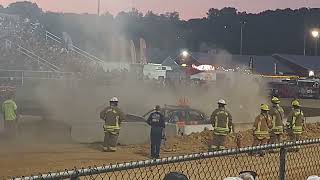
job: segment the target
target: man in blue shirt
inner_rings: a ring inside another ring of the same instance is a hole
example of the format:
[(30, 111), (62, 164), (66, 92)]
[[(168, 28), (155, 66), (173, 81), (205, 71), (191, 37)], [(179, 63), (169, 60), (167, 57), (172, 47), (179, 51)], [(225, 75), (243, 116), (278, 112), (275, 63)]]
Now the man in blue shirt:
[(148, 119), (147, 118), (147, 122), (151, 127), (151, 131), (150, 135), (151, 143), (151, 158), (156, 158), (154, 159), (160, 158), (160, 150), (161, 142), (163, 137), (163, 133), (165, 126), (165, 120), (164, 116), (161, 112), (161, 109), (159, 105), (158, 104), (155, 108), (155, 112), (151, 113)]

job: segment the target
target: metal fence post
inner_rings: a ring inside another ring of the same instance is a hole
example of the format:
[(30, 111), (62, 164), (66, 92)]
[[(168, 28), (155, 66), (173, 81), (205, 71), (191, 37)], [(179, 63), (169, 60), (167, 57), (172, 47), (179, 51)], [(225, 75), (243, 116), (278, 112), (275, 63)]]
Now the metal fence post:
[(283, 146), (280, 150), (280, 160), (279, 175), (279, 180), (285, 180), (286, 171), (285, 169), (286, 163), (286, 159), (287, 149), (284, 147)]

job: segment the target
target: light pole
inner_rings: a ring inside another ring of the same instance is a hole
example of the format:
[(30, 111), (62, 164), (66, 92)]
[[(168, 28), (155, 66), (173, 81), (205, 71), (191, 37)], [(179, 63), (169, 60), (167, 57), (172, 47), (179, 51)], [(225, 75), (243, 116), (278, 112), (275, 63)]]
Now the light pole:
[(311, 35), (312, 33), (312, 35), (315, 39), (315, 56), (319, 55), (318, 54), (318, 43), (319, 35), (320, 35), (318, 30), (312, 30)]
[(181, 55), (183, 58), (186, 58), (190, 55), (188, 51), (186, 50), (184, 50), (180, 52), (181, 53), (177, 55), (174, 59), (175, 62)]
[(240, 22), (241, 26), (241, 30), (240, 41), (240, 55), (244, 54), (243, 53), (243, 32), (246, 22), (247, 21), (242, 21), (244, 22)]
[[(174, 58), (174, 62), (175, 61), (180, 57), (184, 58), (181, 60), (185, 61), (185, 57), (186, 58), (190, 57), (196, 60), (197, 60), (190, 52), (186, 50), (183, 50), (179, 53), (181, 54), (179, 54)], [(183, 65), (186, 65), (184, 62)]]
[(185, 50), (184, 51), (183, 50), (181, 54), (184, 58), (188, 57), (189, 53), (189, 52)]
[(304, 46), (303, 53), (305, 57), (306, 55), (306, 39), (307, 37), (305, 29), (304, 31)]
[(98, 0), (97, 5), (97, 15), (100, 16), (100, 0)]

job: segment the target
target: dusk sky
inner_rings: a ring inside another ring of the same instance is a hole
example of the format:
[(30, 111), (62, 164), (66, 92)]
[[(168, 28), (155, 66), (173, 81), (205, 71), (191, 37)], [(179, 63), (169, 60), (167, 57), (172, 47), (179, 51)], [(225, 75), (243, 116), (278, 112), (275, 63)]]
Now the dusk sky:
[[(254, 12), (259, 12), (267, 9), (288, 8), (296, 8), (305, 7), (320, 8), (320, 0), (101, 0), (101, 12), (105, 12), (108, 11), (113, 14), (116, 14), (120, 11), (127, 11), (134, 7), (143, 12), (150, 10), (157, 13), (176, 11), (180, 12), (180, 17), (184, 19), (203, 17), (209, 8), (214, 7), (212, 8), (235, 7), (241, 11)], [(97, 13), (97, 0), (31, 0), (32, 2), (36, 2), (42, 9), (51, 11), (60, 12), (94, 13)], [(0, 4), (5, 6), (18, 0), (0, 0)]]

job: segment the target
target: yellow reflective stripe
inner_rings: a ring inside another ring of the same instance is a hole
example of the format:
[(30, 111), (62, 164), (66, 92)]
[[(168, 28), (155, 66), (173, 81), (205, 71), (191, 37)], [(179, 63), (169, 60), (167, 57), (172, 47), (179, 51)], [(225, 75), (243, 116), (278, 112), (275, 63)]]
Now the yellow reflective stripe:
[(218, 125), (218, 118), (216, 114), (215, 119), (215, 127), (214, 125), (215, 129)]
[(278, 134), (283, 133), (283, 127), (281, 126), (277, 126), (279, 127), (275, 127), (271, 130), (273, 130), (273, 133)]
[(227, 119), (226, 118), (227, 123), (226, 121), (226, 127), (228, 130), (229, 132), (229, 115), (230, 114), (226, 113)]
[(118, 130), (121, 128), (118, 126), (108, 126), (104, 125), (104, 128), (107, 130)]
[(220, 132), (229, 132), (229, 128), (225, 128), (217, 127), (213, 130)]
[(106, 126), (106, 129), (117, 129), (121, 127), (118, 126)]
[(218, 132), (214, 131), (214, 134), (219, 135), (227, 135), (227, 133)]
[(255, 130), (254, 134), (259, 135), (268, 135), (269, 134), (268, 131), (261, 131), (261, 122), (259, 122), (256, 130)]
[(256, 138), (260, 140), (267, 138), (267, 139), (271, 138), (267, 135), (269, 134), (256, 134)]
[(268, 135), (269, 134), (268, 131), (261, 131), (257, 132), (256, 130), (255, 134), (258, 135)]
[(258, 124), (257, 130), (255, 131), (260, 132), (261, 130), (261, 120)]
[(302, 131), (303, 127), (302, 129), (302, 126), (297, 126), (293, 127), (293, 130), (296, 131)]
[(292, 120), (292, 126), (294, 129), (296, 120), (295, 114)]
[(275, 126), (276, 122), (275, 124), (276, 116), (273, 116), (272, 120), (273, 119), (272, 121), (273, 125), (274, 128), (276, 125)]
[(121, 117), (117, 116), (116, 117), (116, 125), (119, 129), (120, 127), (119, 122), (119, 118)]

